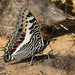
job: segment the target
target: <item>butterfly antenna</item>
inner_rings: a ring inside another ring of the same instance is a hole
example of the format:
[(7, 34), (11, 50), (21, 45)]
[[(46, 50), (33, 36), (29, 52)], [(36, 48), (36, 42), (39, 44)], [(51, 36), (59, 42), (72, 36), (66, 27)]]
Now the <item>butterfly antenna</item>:
[(51, 38), (51, 37), (56, 30), (56, 27), (52, 32), (50, 37), (47, 38), (47, 40), (44, 40), (45, 46), (46, 49), (47, 45), (49, 45), (51, 49), (51, 52), (53, 50), (50, 44)]
[[(50, 44), (49, 42), (49, 48), (50, 46), (51, 50), (53, 50)], [(51, 34), (52, 35), (56, 29), (54, 29)], [(50, 41), (51, 41), (51, 40), (50, 39)]]
[[(69, 29), (61, 24), (60, 23), (60, 27), (64, 28), (67, 32)], [(53, 34), (56, 30), (56, 28), (55, 28), (50, 35), (52, 35), (46, 39), (49, 40)], [(49, 43), (50, 49), (51, 47)], [(50, 41), (51, 41), (51, 40), (50, 39)]]
[(56, 30), (56, 28), (51, 32), (50, 37), (47, 38), (47, 40), (51, 39), (51, 37)]
[(67, 15), (67, 0), (66, 0), (65, 7), (65, 12)]

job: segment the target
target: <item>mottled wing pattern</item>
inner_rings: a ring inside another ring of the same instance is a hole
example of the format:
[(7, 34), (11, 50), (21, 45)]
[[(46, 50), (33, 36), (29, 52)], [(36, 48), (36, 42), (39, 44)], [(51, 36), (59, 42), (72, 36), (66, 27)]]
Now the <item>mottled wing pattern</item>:
[(39, 26), (35, 18), (31, 12), (27, 9), (23, 7), (22, 7), (20, 11), (18, 23), (16, 29), (10, 38), (8, 42), (5, 47), (4, 52), (5, 52), (4, 57), (4, 61), (8, 61), (16, 59), (27, 58), (33, 56), (35, 54), (40, 52), (40, 50), (41, 52), (44, 46), (43, 38), (42, 37)]

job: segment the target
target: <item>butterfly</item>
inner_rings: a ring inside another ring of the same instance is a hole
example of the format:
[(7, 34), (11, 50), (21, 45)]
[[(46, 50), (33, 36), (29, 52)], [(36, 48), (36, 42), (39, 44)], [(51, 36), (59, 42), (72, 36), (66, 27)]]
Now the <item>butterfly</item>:
[(9, 40), (7, 44), (6, 42), (6, 46), (4, 48), (4, 53), (3, 60), (6, 62), (19, 59), (23, 59), (24, 58), (25, 59), (31, 57), (36, 54), (39, 53), (44, 50), (49, 43), (49, 41), (43, 40), (42, 34), (41, 33), (40, 28), (33, 14), (26, 8), (22, 7), (20, 10), (19, 15), (19, 17), (16, 29), (15, 30), (12, 34), (12, 35)]

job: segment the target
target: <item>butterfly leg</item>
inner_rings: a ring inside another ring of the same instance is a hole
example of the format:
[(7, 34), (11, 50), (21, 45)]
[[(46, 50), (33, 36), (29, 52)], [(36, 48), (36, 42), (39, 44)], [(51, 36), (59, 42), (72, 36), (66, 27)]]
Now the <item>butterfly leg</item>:
[(47, 55), (49, 61), (50, 63), (50, 58), (49, 54), (45, 53), (40, 53), (43, 55)]
[(33, 55), (29, 64), (30, 67), (32, 64), (32, 62), (34, 57)]

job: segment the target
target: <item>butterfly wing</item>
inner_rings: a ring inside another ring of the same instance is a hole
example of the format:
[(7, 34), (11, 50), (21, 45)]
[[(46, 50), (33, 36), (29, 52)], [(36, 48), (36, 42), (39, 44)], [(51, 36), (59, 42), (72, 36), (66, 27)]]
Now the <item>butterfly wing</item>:
[(4, 61), (7, 61), (15, 59), (27, 58), (30, 57), (35, 54), (38, 53), (43, 49), (44, 45), (43, 39), (41, 34), (39, 26), (35, 18), (31, 12), (27, 9), (23, 7), (22, 7), (20, 11), (19, 17), (18, 24), (15, 31), (12, 35), (7, 44), (6, 45), (5, 50), (4, 59), (8, 59)]

